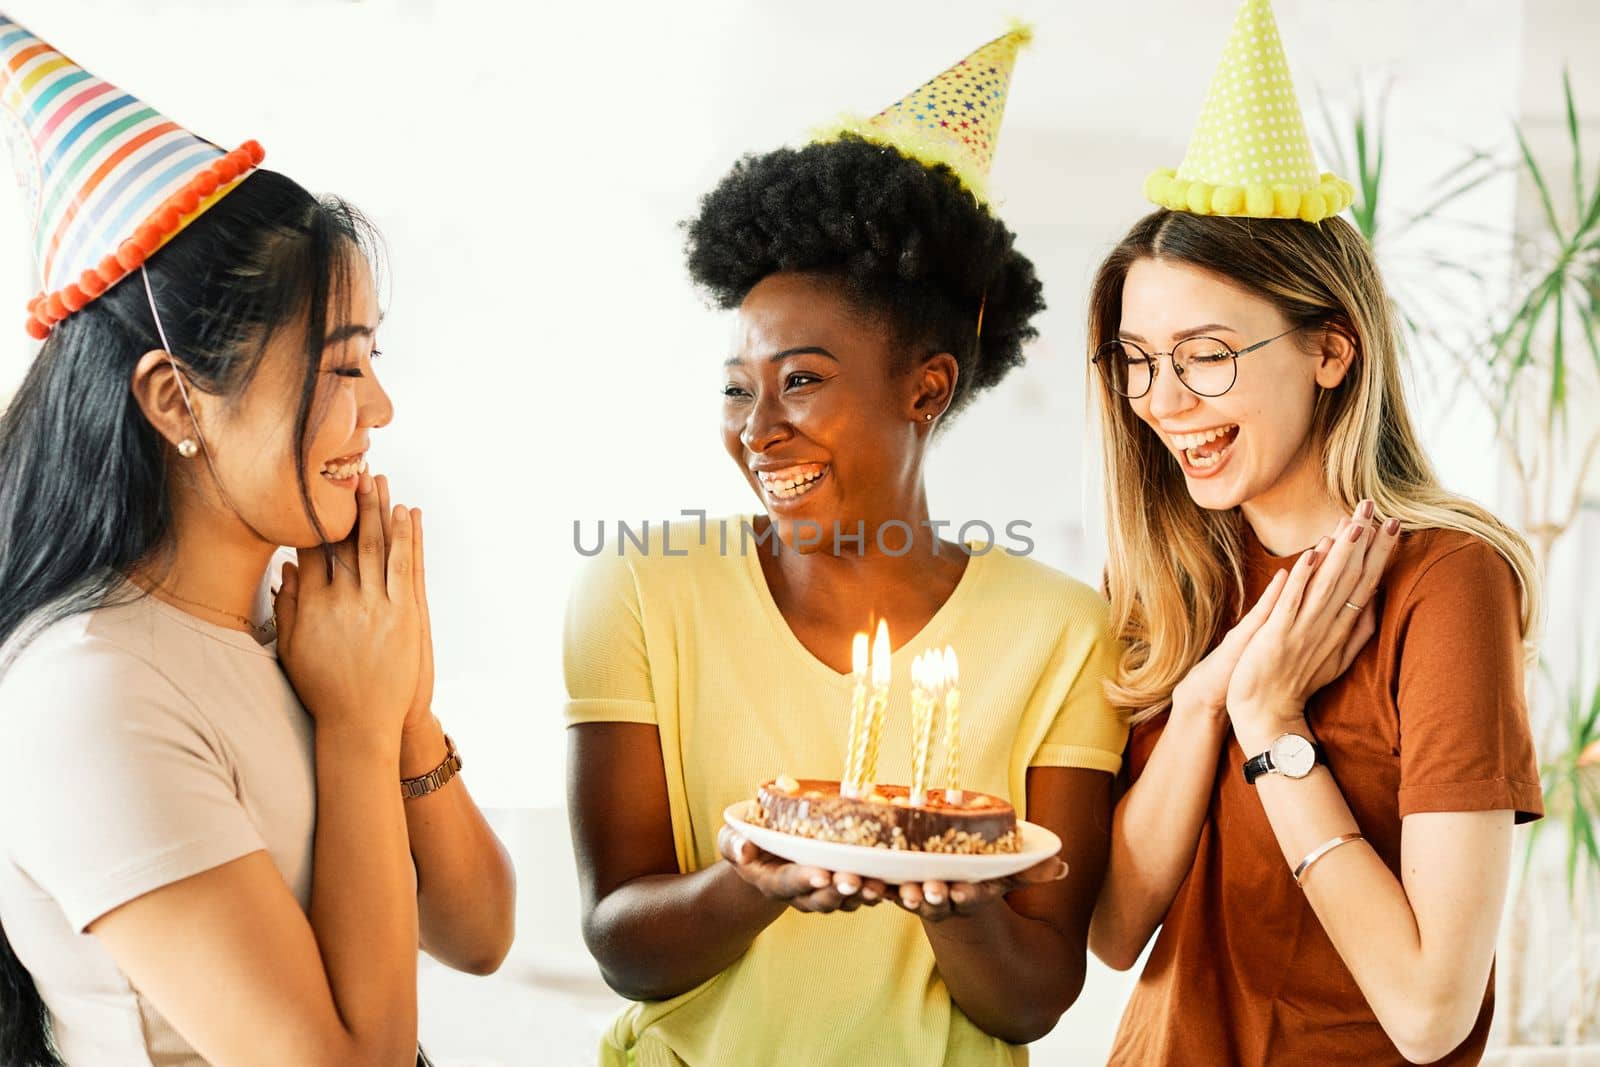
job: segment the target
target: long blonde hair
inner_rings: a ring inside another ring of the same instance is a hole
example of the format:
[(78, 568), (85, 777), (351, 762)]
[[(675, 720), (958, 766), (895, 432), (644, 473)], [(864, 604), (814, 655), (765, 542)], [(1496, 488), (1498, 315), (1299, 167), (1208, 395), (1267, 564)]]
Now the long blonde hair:
[[(1368, 245), (1355, 229), (1339, 217), (1317, 223), (1204, 216), (1159, 209), (1139, 221), (1101, 265), (1091, 291), (1088, 332), (1091, 352), (1119, 331), (1124, 281), (1131, 264), (1146, 257), (1181, 262), (1210, 271), (1271, 302), (1291, 324), (1341, 332), (1355, 344), (1356, 358), (1340, 386), (1319, 392), (1309, 429), (1330, 495), (1347, 509), (1371, 497), (1380, 515), (1399, 518), (1405, 529), (1449, 528), (1483, 539), (1508, 561), (1522, 587), (1521, 631), (1530, 640), (1538, 614), (1538, 577), (1531, 549), (1519, 534), (1479, 505), (1443, 490), (1422, 448), (1404, 401), (1395, 320)], [(1150, 428), (1102, 380), (1098, 391), (1106, 468), (1107, 578), (1114, 628), (1126, 645), (1108, 689), (1109, 700), (1136, 724), (1167, 709), (1173, 689), (1243, 611), (1242, 520), (1237, 510), (1209, 512), (1192, 501), (1177, 461)], [(1305, 330), (1306, 345), (1321, 344), (1317, 330)]]

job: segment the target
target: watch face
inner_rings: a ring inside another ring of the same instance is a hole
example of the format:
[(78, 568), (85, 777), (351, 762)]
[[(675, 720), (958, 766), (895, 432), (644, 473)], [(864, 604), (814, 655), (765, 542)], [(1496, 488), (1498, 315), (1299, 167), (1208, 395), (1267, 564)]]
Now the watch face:
[(1309, 740), (1297, 734), (1288, 733), (1282, 735), (1273, 742), (1270, 749), (1274, 769), (1291, 778), (1300, 778), (1309, 774), (1315, 765), (1315, 752)]

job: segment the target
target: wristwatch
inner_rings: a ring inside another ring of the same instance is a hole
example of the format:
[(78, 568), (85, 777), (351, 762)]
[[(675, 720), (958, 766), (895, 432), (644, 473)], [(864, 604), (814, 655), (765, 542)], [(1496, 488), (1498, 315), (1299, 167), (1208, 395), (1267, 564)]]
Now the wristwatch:
[(402, 798), (409, 800), (437, 791), (455, 777), (463, 765), (452, 739), (446, 733), (445, 740), (447, 751), (444, 760), (430, 772), (418, 777), (400, 780)]
[(1287, 732), (1273, 740), (1267, 750), (1245, 761), (1242, 770), (1247, 783), (1252, 784), (1262, 775), (1278, 773), (1293, 779), (1305, 778), (1317, 764), (1327, 764), (1322, 747), (1317, 743), (1297, 733)]

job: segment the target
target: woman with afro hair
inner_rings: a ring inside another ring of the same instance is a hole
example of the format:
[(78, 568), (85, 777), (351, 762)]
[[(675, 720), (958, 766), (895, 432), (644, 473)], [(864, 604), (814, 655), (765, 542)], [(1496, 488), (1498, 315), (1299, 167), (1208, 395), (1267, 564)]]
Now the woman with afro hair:
[[(706, 198), (687, 227), (689, 271), (717, 306), (734, 311), (739, 327), (723, 372), (722, 442), (763, 507), (754, 517), (668, 526), (641, 551), (600, 553), (577, 582), (566, 626), (570, 811), (582, 891), (584, 937), (610, 986), (635, 1002), (606, 1035), (604, 1063), (1014, 1065), (1074, 1001), (1084, 981), (1087, 927), (1107, 853), (1111, 791), (1126, 733), (1102, 695), (1101, 680), (1115, 660), (1104, 603), (1092, 590), (1008, 549), (942, 540), (926, 495), (924, 465), (935, 433), (1018, 364), (1043, 302), (1035, 271), (953, 161), (923, 162), (868, 132), (743, 158)], [(1066, 842), (1062, 854), (1012, 878), (980, 883), (895, 884), (791, 863), (760, 850), (723, 824), (723, 811), (775, 774), (839, 778), (849, 730), (853, 636), (872, 618), (886, 620), (896, 648), (878, 781), (909, 781), (910, 734), (906, 680), (915, 654), (951, 645), (960, 655), (962, 786), (1005, 798)], [(982, 49), (962, 65), (968, 77), (1001, 77)]]

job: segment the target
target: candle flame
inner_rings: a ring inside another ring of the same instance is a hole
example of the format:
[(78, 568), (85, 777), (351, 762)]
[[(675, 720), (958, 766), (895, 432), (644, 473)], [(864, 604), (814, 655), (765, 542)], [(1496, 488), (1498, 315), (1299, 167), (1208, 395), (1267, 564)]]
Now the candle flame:
[(871, 673), (872, 681), (875, 686), (885, 687), (889, 686), (891, 675), (891, 650), (889, 634), (885, 620), (880, 620), (873, 643), (871, 659)]
[(953, 688), (959, 683), (959, 670), (956, 655), (952, 647), (946, 646), (944, 653), (945, 682)]
[(859, 631), (854, 637), (852, 652), (852, 671), (857, 681), (864, 680), (868, 672), (869, 646), (868, 634)]

